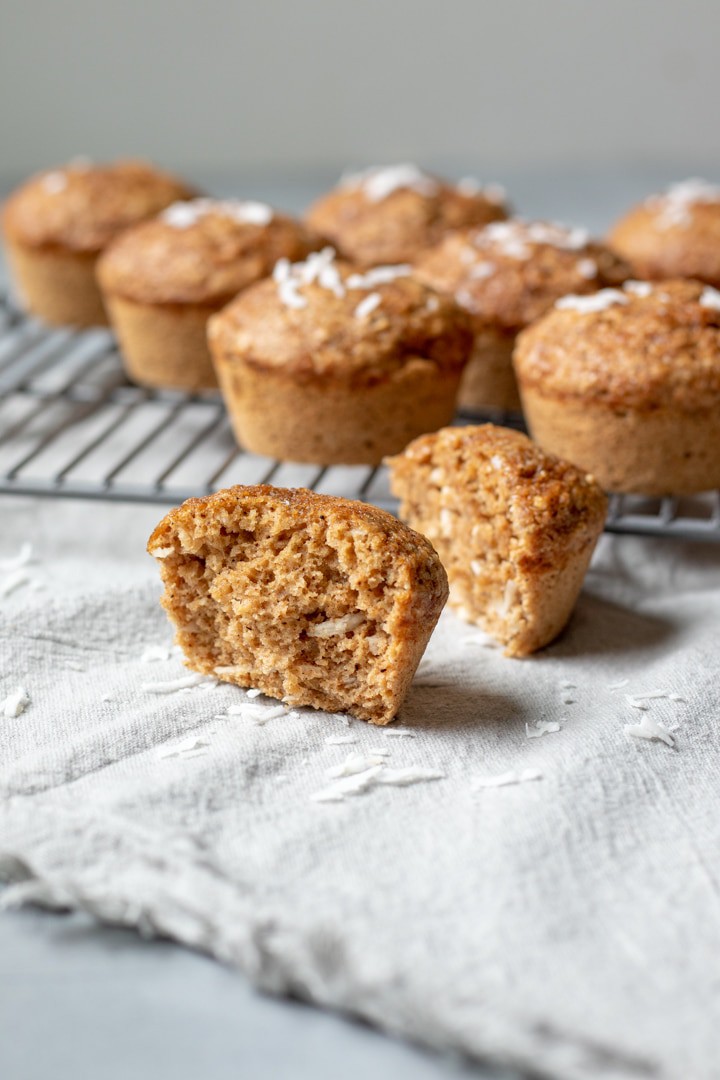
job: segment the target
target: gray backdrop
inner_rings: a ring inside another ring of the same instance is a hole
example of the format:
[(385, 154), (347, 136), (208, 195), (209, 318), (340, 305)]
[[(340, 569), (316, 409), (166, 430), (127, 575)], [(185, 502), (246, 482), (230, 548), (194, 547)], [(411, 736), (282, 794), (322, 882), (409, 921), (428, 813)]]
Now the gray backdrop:
[(720, 164), (716, 124), (720, 79), (717, 51), (720, 5), (716, 0), (493, 0), (256, 0), (128, 0), (111, 4), (96, 0), (2, 0), (0, 7), (0, 179), (6, 185), (31, 170), (82, 152), (100, 158), (117, 154), (141, 154), (182, 170), (250, 178), (277, 173), (286, 179), (330, 175), (347, 164), (410, 159), (453, 170), (473, 169), (485, 177), (519, 169), (554, 170), (660, 166), (678, 174), (701, 170), (710, 173)]

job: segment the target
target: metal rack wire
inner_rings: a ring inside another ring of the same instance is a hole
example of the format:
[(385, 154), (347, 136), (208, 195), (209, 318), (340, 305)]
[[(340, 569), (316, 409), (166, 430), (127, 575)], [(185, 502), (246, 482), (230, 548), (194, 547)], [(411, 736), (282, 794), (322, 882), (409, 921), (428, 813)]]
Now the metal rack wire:
[[(236, 483), (271, 483), (283, 486), (304, 486), (321, 492), (365, 500), (394, 510), (385, 469), (362, 466), (318, 466), (276, 461), (244, 452), (235, 443), (220, 397), (212, 392), (194, 396), (139, 388), (126, 382), (113, 336), (106, 330), (75, 332), (69, 329), (50, 329), (20, 313), (6, 295), (0, 294), (0, 492), (172, 504)], [(644, 499), (619, 495), (611, 498), (607, 527), (611, 531), (720, 541), (720, 491), (693, 498)], [(517, 426), (520, 418), (484, 416)], [(459, 417), (460, 423), (479, 418)]]

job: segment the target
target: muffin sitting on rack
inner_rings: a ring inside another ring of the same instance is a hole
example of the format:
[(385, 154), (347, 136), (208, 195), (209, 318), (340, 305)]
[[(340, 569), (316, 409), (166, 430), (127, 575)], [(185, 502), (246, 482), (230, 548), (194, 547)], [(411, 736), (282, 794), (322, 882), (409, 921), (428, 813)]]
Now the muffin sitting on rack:
[(525, 415), (533, 438), (548, 452), (554, 453), (593, 473), (607, 491), (662, 495), (698, 492), (720, 486), (720, 292), (699, 282), (678, 280), (655, 284), (628, 281), (622, 290), (604, 290), (592, 296), (568, 296), (557, 302), (555, 309), (520, 335), (514, 359)]
[(441, 297), (411, 277), (409, 265), (381, 266), (363, 273), (335, 260), (331, 247), (298, 264), (279, 261), (272, 279), (253, 285), (209, 322), (209, 342), (219, 381), (239, 442), (249, 450), (269, 457), (323, 464), (378, 464), (385, 454), (398, 452), (416, 435), (439, 427), (451, 421), (460, 379), (473, 339), (465, 314), (449, 297)]
[(140, 161), (121, 161), (107, 165), (95, 165), (78, 160), (68, 165), (33, 177), (10, 196), (4, 207), (2, 223), (9, 265), (21, 299), (29, 311), (49, 323), (81, 326), (104, 325), (108, 322), (96, 278), (96, 263), (100, 254), (122, 230), (154, 215), (173, 202), (192, 197), (196, 192), (182, 181)]
[(302, 225), (261, 202), (200, 198), (172, 205), (154, 219), (125, 232), (110, 247), (99, 262), (98, 275), (107, 308), (118, 337), (129, 377), (140, 384), (163, 388), (195, 390), (218, 385), (206, 341), (207, 319), (249, 285), (270, 274), (278, 258), (300, 259), (320, 245), (316, 237)]
[(362, 266), (411, 261), (425, 248), (438, 242), (448, 231), (470, 225), (480, 225), (508, 217), (504, 190), (497, 184), (481, 185), (472, 179), (453, 184), (423, 172), (413, 165), (406, 164), (381, 168), (370, 168), (346, 178), (334, 189), (314, 203), (305, 216), (308, 224), (331, 241), (342, 258)]
[(520, 403), (512, 365), (512, 352), (518, 332), (548, 311), (557, 299), (568, 293), (587, 294), (607, 286), (620, 284), (628, 277), (629, 267), (602, 244), (591, 240), (585, 230), (549, 223), (516, 219), (450, 233), (440, 244), (419, 256), (414, 271), (420, 279), (439, 291), (450, 294), (469, 313), (475, 334), (474, 348), (460, 387), (459, 405), (472, 412), (490, 408), (513, 411), (519, 409)]
[(655, 280), (684, 277), (699, 280), (720, 288), (720, 187), (698, 179), (690, 179), (671, 186), (664, 194), (651, 196), (640, 205), (632, 209), (615, 224), (608, 237), (608, 244), (631, 264), (635, 277)]

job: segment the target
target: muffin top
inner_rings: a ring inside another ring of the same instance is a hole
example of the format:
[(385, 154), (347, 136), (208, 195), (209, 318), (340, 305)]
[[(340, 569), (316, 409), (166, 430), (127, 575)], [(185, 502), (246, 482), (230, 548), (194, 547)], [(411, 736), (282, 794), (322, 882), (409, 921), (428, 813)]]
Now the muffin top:
[(8, 236), (27, 246), (46, 247), (60, 246), (79, 252), (96, 252), (101, 250), (122, 230), (155, 214), (177, 200), (188, 198), (197, 193), (182, 181), (142, 161), (123, 160), (107, 165), (96, 165), (77, 160), (67, 166), (33, 176), (7, 199), (3, 212), (3, 226)]
[(300, 259), (319, 246), (319, 241), (301, 224), (260, 202), (199, 198), (172, 204), (157, 217), (127, 230), (111, 244), (100, 260), (98, 274), (101, 286), (110, 293), (140, 302), (161, 304), (190, 303), (221, 307), (250, 284), (269, 275), (279, 258)]
[(516, 218), (506, 221), (494, 222), (483, 227), (460, 230), (449, 234), (435, 247), (420, 255), (414, 268), (419, 279), (441, 292), (452, 294), (460, 306), (470, 313), (476, 331), (491, 327), (513, 334), (547, 312), (557, 299), (569, 293), (592, 293), (605, 286), (621, 284), (629, 275), (629, 267), (602, 244), (592, 241), (584, 229), (543, 222), (529, 222)]
[[(272, 545), (273, 537), (310, 522), (317, 522), (331, 527), (336, 524), (346, 524), (377, 536), (377, 550), (387, 562), (403, 559), (416, 568), (430, 563), (435, 578), (446, 592), (445, 576), (436, 553), (429, 541), (386, 511), (367, 503), (317, 493), (304, 488), (288, 489), (264, 485), (239, 485), (197, 498), (191, 498), (169, 512), (156, 527), (148, 540), (147, 551), (162, 561), (180, 553), (199, 554), (207, 540), (218, 536), (231, 537), (233, 533), (266, 532), (268, 546)], [(269, 528), (263, 531), (260, 526), (263, 521), (269, 522)]]
[(513, 360), (521, 387), (533, 387), (559, 397), (576, 397), (618, 408), (654, 409), (660, 407), (717, 408), (720, 394), (720, 292), (697, 281), (674, 280), (655, 284), (633, 281), (626, 282), (622, 290), (607, 289), (590, 296), (566, 296), (557, 302), (553, 311), (520, 334)]
[(333, 242), (342, 257), (359, 265), (368, 266), (387, 263), (411, 261), (425, 248), (438, 242), (449, 230), (504, 219), (507, 215), (504, 190), (494, 183), (484, 186), (469, 179), (452, 184), (423, 172), (413, 165), (407, 164), (381, 168), (371, 168), (343, 179), (338, 186), (316, 202), (305, 215), (308, 224)]
[(466, 496), (472, 504), (479, 496), (479, 507), (487, 507), (482, 493), (502, 494), (510, 518), (526, 549), (524, 568), (557, 565), (557, 545), (567, 552), (567, 536), (579, 527), (604, 520), (608, 501), (594, 478), (575, 466), (544, 451), (522, 433), (492, 424), (475, 426), (448, 427), (415, 439), (401, 454), (389, 459), (392, 485), (403, 495), (404, 479), (422, 470), (425, 485), (447, 487), (460, 496)]
[(640, 277), (656, 280), (678, 277), (690, 277), (720, 287), (720, 187), (698, 179), (690, 179), (671, 186), (664, 194), (652, 196), (631, 210), (616, 223), (608, 237), (609, 244), (632, 265), (634, 273)]
[(355, 383), (372, 384), (413, 363), (431, 363), (446, 371), (459, 371), (467, 360), (473, 337), (465, 315), (450, 298), (440, 296), (411, 277), (409, 265), (381, 266), (362, 273), (345, 263), (336, 262), (333, 248), (326, 248), (296, 265), (280, 259), (271, 278), (253, 285), (209, 321), (209, 341), (214, 353), (230, 363), (236, 360), (262, 368), (286, 371), (299, 380), (335, 378)]

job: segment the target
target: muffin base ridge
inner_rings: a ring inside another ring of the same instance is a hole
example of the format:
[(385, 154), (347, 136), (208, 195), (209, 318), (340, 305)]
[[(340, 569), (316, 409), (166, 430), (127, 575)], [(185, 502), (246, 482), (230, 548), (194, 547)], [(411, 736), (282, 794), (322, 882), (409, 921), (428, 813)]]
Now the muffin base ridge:
[(475, 412), (490, 408), (508, 411), (520, 411), (521, 406), (519, 394), (512, 364), (512, 355), (515, 343), (515, 335), (503, 335), (490, 330), (477, 335), (470, 358), (464, 372), (457, 401), (460, 408)]
[(31, 314), (51, 325), (85, 327), (108, 325), (108, 319), (96, 278), (95, 270), (98, 257), (96, 253), (64, 251), (57, 249), (26, 247), (6, 238), (6, 250), (9, 266), (23, 304)]
[(126, 373), (132, 381), (147, 387), (193, 391), (218, 387), (217, 380), (207, 344), (207, 320), (215, 309), (200, 305), (147, 305), (116, 296), (108, 296), (107, 304), (112, 324), (118, 338)]
[(711, 409), (686, 411), (664, 407), (653, 410), (634, 410), (610, 407), (599, 402), (582, 402), (540, 393), (533, 387), (524, 387), (521, 391), (524, 412), (532, 437), (544, 450), (563, 458), (592, 473), (607, 492), (661, 496), (699, 493), (720, 486), (720, 414)]
[(216, 370), (237, 439), (248, 451), (273, 458), (326, 465), (335, 464), (379, 464), (386, 455), (400, 452), (414, 437), (449, 424), (453, 418), (460, 374), (439, 373), (434, 364), (421, 358), (411, 360), (389, 377), (368, 386), (349, 386), (336, 379), (325, 385), (310, 380), (300, 386), (283, 375), (266, 369), (256, 370), (249, 364), (226, 364), (216, 357)]

